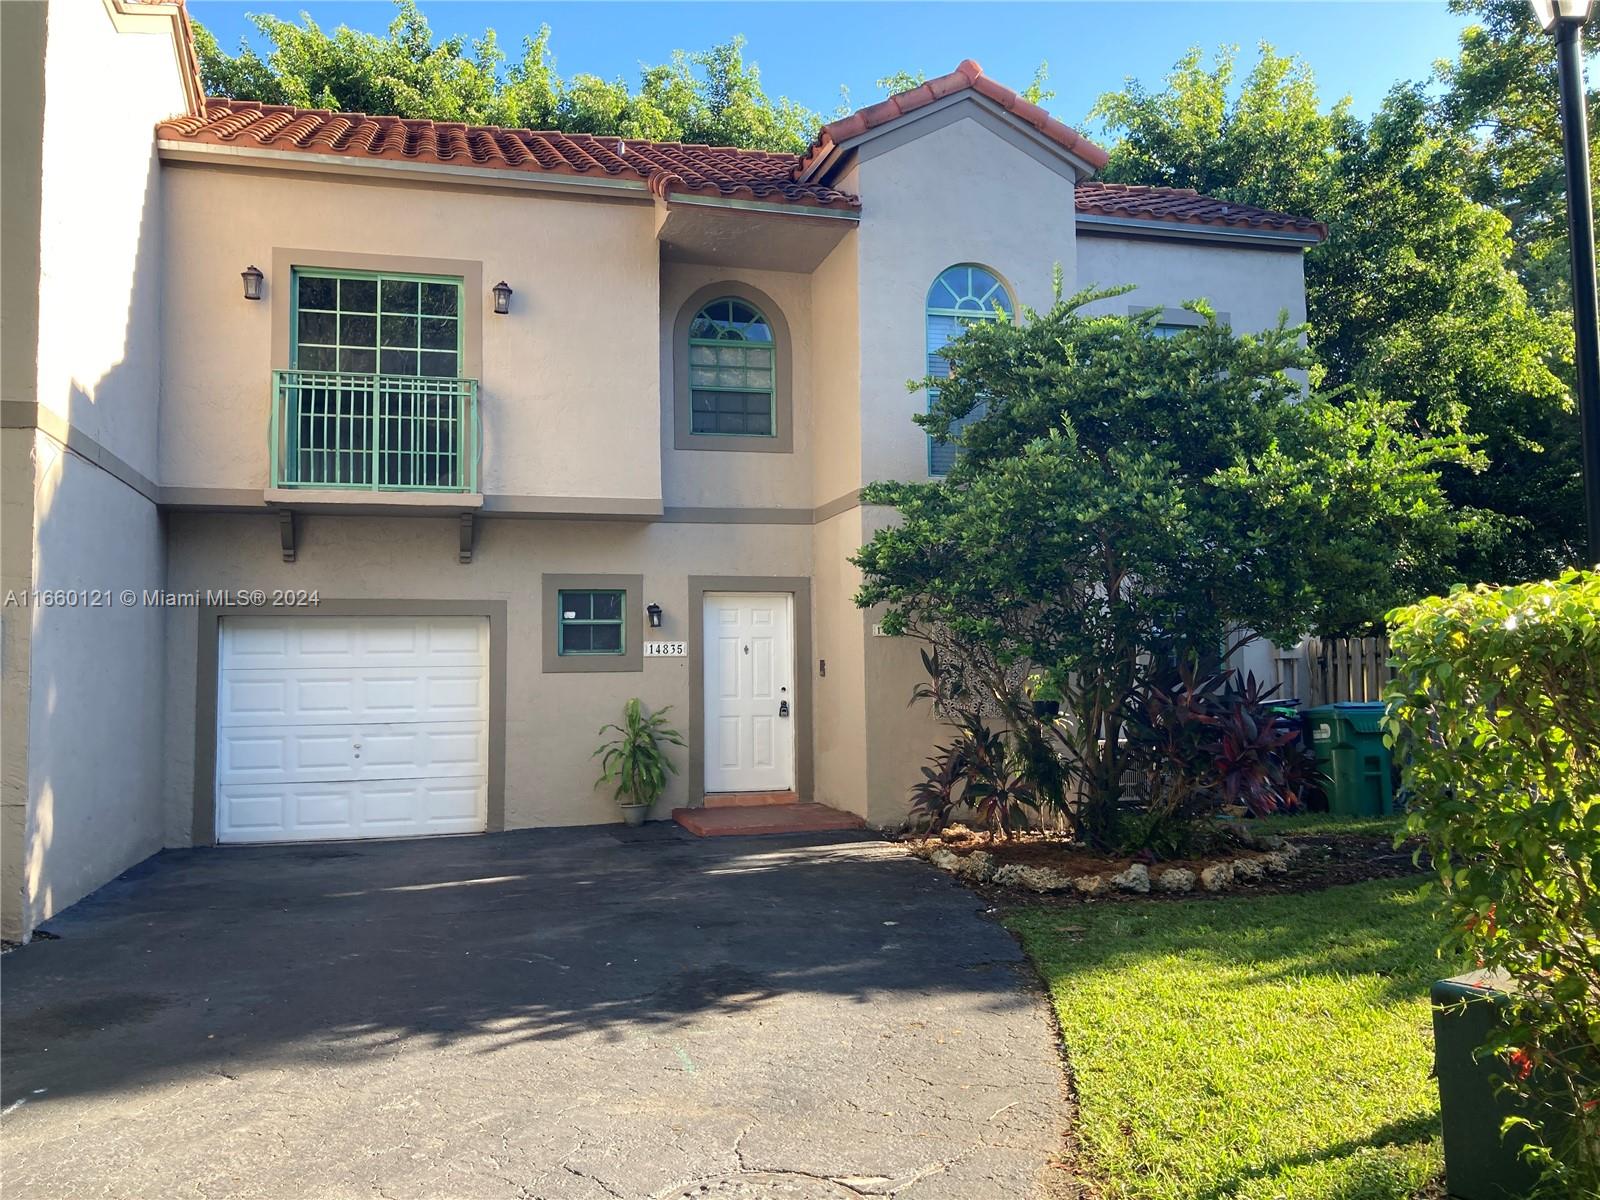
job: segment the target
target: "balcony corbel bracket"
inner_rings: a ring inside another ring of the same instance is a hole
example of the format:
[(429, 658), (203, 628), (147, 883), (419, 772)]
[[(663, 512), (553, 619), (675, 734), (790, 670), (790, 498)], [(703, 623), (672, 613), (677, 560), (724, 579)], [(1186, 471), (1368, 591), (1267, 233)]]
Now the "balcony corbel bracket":
[(473, 556), (475, 533), (475, 513), (468, 512), (460, 515), (459, 534), (459, 562), (464, 564), (471, 563)]
[(297, 550), (296, 540), (297, 530), (295, 513), (287, 508), (278, 511), (282, 560), (287, 563), (295, 563)]

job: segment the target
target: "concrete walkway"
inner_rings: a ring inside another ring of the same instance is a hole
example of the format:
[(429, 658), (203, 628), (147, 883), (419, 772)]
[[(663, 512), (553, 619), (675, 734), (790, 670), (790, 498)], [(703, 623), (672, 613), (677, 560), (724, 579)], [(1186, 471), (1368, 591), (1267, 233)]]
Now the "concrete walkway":
[(938, 872), (863, 834), (702, 840), (663, 824), (422, 841), (164, 852), (47, 925), (60, 939), (34, 942), (3, 959), (0, 1190), (15, 1197), (206, 1197), (601, 1200), (694, 1197), (826, 1200), (863, 1196), (1009, 1198), (1052, 1195), (1064, 1118), (1052, 1025), (1015, 943), (972, 895)]

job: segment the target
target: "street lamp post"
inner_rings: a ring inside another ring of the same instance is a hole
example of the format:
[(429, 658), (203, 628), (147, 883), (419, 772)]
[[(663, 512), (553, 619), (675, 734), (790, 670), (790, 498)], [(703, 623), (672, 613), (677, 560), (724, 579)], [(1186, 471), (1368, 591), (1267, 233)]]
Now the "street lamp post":
[(1589, 563), (1600, 561), (1600, 306), (1597, 302), (1594, 228), (1582, 53), (1582, 28), (1589, 16), (1593, 0), (1530, 0), (1542, 27), (1555, 34), (1567, 189), (1577, 387)]

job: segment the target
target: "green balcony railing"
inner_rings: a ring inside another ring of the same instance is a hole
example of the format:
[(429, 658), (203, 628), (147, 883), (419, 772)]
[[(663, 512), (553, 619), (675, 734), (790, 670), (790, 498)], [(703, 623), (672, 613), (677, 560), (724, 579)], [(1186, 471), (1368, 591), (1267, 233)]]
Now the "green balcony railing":
[(269, 434), (273, 487), (452, 492), (477, 492), (480, 442), (476, 379), (275, 370)]

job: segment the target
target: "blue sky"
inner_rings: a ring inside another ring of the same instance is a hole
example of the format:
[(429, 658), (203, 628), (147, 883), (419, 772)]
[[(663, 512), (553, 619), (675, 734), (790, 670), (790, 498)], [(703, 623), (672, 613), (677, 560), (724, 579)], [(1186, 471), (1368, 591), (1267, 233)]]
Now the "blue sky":
[[(1436, 59), (1453, 56), (1464, 19), (1449, 12), (1443, 0), (1215, 2), (1154, 0), (1057, 3), (843, 3), (769, 2), (677, 3), (496, 3), (479, 0), (421, 0), (436, 36), (496, 29), (505, 48), (514, 55), (523, 35), (548, 22), (557, 66), (564, 75), (582, 71), (636, 81), (639, 62), (664, 62), (674, 49), (700, 49), (739, 33), (748, 37), (747, 55), (761, 64), (765, 88), (831, 116), (846, 85), (856, 106), (882, 98), (873, 81), (897, 70), (944, 73), (964, 57), (975, 57), (989, 75), (1020, 89), (1042, 60), (1050, 63), (1051, 111), (1068, 122), (1080, 122), (1098, 94), (1119, 87), (1128, 74), (1156, 84), (1186, 47), (1239, 44), (1249, 52), (1260, 39), (1306, 57), (1317, 73), (1325, 102), (1349, 93), (1360, 113), (1370, 112), (1395, 80), (1427, 78)], [(340, 24), (381, 33), (392, 17), (392, 4), (369, 0), (191, 0), (191, 10), (230, 50), (254, 31), (245, 14), (263, 11), (294, 20), (304, 10), (328, 30)]]

